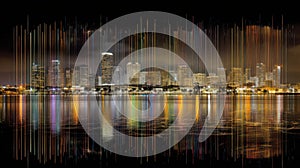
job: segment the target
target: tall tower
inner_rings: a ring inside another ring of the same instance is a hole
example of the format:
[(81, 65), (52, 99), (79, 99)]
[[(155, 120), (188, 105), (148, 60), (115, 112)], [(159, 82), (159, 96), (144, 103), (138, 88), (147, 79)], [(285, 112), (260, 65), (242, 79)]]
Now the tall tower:
[(82, 65), (80, 66), (79, 67), (79, 86), (84, 87), (86, 87), (86, 89), (89, 85), (88, 66), (86, 65)]
[(100, 73), (101, 71), (101, 80), (102, 84), (111, 84), (112, 80), (113, 66), (113, 54), (109, 52), (106, 52), (102, 53), (102, 59), (100, 64), (101, 68)]
[(73, 86), (78, 86), (87, 88), (88, 86), (89, 88), (88, 67), (87, 65), (78, 65), (80, 66), (76, 66), (73, 73), (73, 77), (72, 80)]
[(70, 68), (66, 68), (65, 71), (65, 86), (67, 87), (71, 87), (72, 85), (72, 70)]
[(45, 82), (44, 78), (45, 80), (44, 71), (44, 67), (41, 66), (37, 64), (33, 63), (31, 69), (31, 87), (32, 87), (38, 90), (43, 90), (45, 87)]
[(60, 61), (58, 60), (52, 60), (51, 62), (50, 69), (49, 74), (50, 72), (50, 80), (49, 82), (51, 87), (60, 87), (61, 81), (60, 63)]
[(258, 87), (261, 87), (265, 85), (265, 73), (266, 69), (264, 64), (262, 63), (257, 63), (256, 68), (256, 75), (258, 78)]

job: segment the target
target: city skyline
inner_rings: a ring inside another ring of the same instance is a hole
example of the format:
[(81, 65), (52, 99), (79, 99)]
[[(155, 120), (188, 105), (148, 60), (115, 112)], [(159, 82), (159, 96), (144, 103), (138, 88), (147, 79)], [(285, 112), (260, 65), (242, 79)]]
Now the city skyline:
[(119, 167), (128, 165), (136, 167), (283, 167), (292, 167), (299, 164), (300, 154), (299, 132), (300, 124), (300, 69), (298, 65), (300, 53), (300, 26), (299, 7), (287, 1), (279, 3), (263, 3), (259, 1), (239, 2), (223, 1), (191, 2), (140, 2), (118, 1), (85, 2), (46, 0), (40, 1), (30, 0), (20, 2), (10, 1), (2, 7), (9, 11), (0, 10), (0, 135), (3, 141), (0, 153), (3, 164), (15, 167)]
[[(297, 57), (300, 53), (299, 40), (300, 25), (298, 19), (294, 17), (296, 13), (295, 9), (289, 5), (272, 5), (268, 6), (264, 5), (255, 5), (255, 2), (248, 5), (248, 8), (242, 9), (243, 4), (235, 4), (235, 7), (231, 6), (226, 9), (221, 9), (220, 11), (212, 10), (214, 8), (211, 4), (206, 10), (199, 11), (196, 7), (189, 10), (189, 4), (183, 4), (180, 8), (171, 10), (164, 5), (158, 7), (152, 4), (147, 7), (139, 8), (134, 7), (130, 10), (112, 11), (108, 9), (103, 9), (99, 11), (94, 7), (90, 7), (90, 10), (85, 8), (81, 9), (78, 5), (68, 11), (63, 10), (67, 7), (67, 4), (55, 5), (56, 1), (48, 5), (56, 6), (57, 13), (55, 13), (50, 10), (35, 9), (31, 4), (35, 3), (30, 1), (24, 4), (24, 9), (19, 9), (11, 5), (11, 7), (17, 10), (16, 12), (19, 16), (8, 19), (2, 15), (4, 21), (7, 21), (7, 25), (1, 28), (1, 42), (0, 53), (1, 65), (0, 71), (1, 75), (0, 80), (0, 84), (10, 84), (12, 85), (16, 83), (14, 75), (15, 73), (10, 65), (14, 65), (13, 56), (13, 31), (16, 25), (17, 26), (23, 25), (23, 28), (27, 28), (27, 21), (32, 29), (37, 28), (39, 24), (50, 24), (62, 22), (64, 23), (76, 20), (82, 24), (94, 29), (98, 28), (100, 24), (123, 15), (136, 11), (149, 10), (159, 10), (172, 13), (177, 14), (190, 20), (205, 26), (216, 25), (234, 27), (234, 25), (240, 26), (244, 23), (250, 25), (261, 25), (263, 30), (263, 26), (268, 26), (276, 28), (280, 27), (282, 20), (285, 26), (295, 34), (293, 45), (288, 47), (287, 53), (288, 57), (287, 62), (288, 67), (285, 66), (287, 75), (286, 81), (289, 83), (296, 83), (300, 82), (299, 75), (299, 69), (295, 63), (298, 60)], [(227, 57), (220, 52), (221, 58)], [(215, 38), (210, 36), (212, 42)], [(235, 11), (227, 12), (232, 9)], [(76, 57), (76, 53), (74, 53), (74, 57)], [(49, 3), (47, 0), (45, 3)], [(79, 49), (82, 46), (78, 46)]]
[[(203, 30), (215, 46), (221, 56), (223, 64), (225, 68), (225, 75), (229, 77), (232, 69), (239, 68), (242, 76), (247, 73), (247, 80), (239, 79), (239, 81), (228, 78), (227, 81), (232, 83), (237, 82), (241, 86), (248, 81), (256, 79), (250, 78), (257, 76), (259, 83), (255, 86), (264, 86), (265, 80), (275, 81), (272, 76), (274, 66), (280, 67), (280, 74), (278, 78), (280, 84), (288, 84), (287, 79), (287, 51), (289, 47), (294, 45), (295, 39), (293, 29), (285, 25), (273, 26), (257, 25), (247, 24), (243, 22), (241, 24), (232, 26), (210, 24), (206, 25), (199, 25)], [(70, 75), (74, 77), (77, 73), (74, 61), (81, 47), (96, 29), (92, 29), (86, 24), (69, 23), (66, 19), (65, 21), (55, 22), (51, 24), (40, 24), (36, 27), (30, 28), (29, 21), (26, 26), (16, 26), (14, 29), (14, 45), (15, 77), (16, 85), (32, 85), (32, 71), (34, 66), (42, 67), (45, 71), (43, 71), (44, 81), (43, 88), (47, 87), (63, 87), (68, 85), (65, 78), (65, 70), (71, 70)], [(193, 73), (207, 73), (203, 61), (198, 59), (193, 52), (183, 48), (184, 44), (175, 38), (170, 38), (160, 34), (154, 34), (146, 33), (142, 35), (134, 35), (123, 39), (111, 48), (112, 53), (108, 53), (102, 56), (102, 60), (100, 74), (104, 83), (109, 83), (108, 77), (111, 78), (112, 74), (101, 76), (107, 72), (112, 73), (112, 67), (121, 65), (130, 61), (140, 63), (144, 66), (139, 71), (149, 66), (166, 68), (166, 71), (175, 71), (178, 65), (185, 63), (192, 69)], [(90, 86), (92, 80), (88, 77), (90, 73), (87, 68), (92, 65), (93, 60), (86, 59), (86, 70), (75, 85)], [(187, 41), (193, 41), (194, 35), (193, 30), (186, 30), (180, 27), (172, 27), (171, 33), (177, 36), (182, 33)], [(172, 52), (156, 51), (151, 48), (157, 45), (171, 51)], [(264, 69), (263, 73), (258, 73), (257, 64), (264, 64)], [(116, 35), (112, 30), (104, 30), (110, 32), (110, 37), (112, 41)], [(91, 53), (93, 58), (100, 57), (101, 53)], [(91, 48), (96, 44), (89, 42), (86, 45)], [(59, 77), (55, 77), (52, 72), (60, 73)], [(83, 65), (79, 68), (78, 72), (83, 71)], [(52, 64), (58, 62), (59, 68)], [(269, 86), (276, 86), (273, 81)], [(179, 86), (184, 83), (178, 81)], [(152, 61), (150, 60), (159, 60), (159, 62)], [(126, 70), (125, 65), (122, 69)], [(127, 31), (122, 29), (118, 31)], [(178, 55), (174, 57), (169, 55)], [(214, 74), (217, 74), (216, 68)], [(85, 78), (85, 82), (81, 81)], [(52, 83), (56, 80), (56, 84)], [(278, 88), (279, 84), (275, 84)], [(263, 74), (259, 76), (256, 74)]]

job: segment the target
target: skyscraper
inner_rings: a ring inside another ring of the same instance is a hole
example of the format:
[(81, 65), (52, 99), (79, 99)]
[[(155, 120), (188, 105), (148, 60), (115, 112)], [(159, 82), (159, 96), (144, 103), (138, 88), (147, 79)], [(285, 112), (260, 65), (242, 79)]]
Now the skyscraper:
[(82, 87), (88, 87), (89, 85), (88, 66), (86, 65), (82, 65), (80, 66), (79, 67), (79, 80), (80, 78), (79, 83), (79, 85)]
[(257, 63), (256, 68), (256, 75), (258, 78), (258, 87), (261, 87), (265, 85), (265, 75), (266, 69), (264, 64), (262, 63)]
[[(187, 84), (186, 80), (190, 81), (191, 78), (192, 80), (192, 72), (188, 66), (186, 65), (179, 65), (177, 68), (177, 69), (178, 85), (181, 86), (183, 86)], [(190, 85), (189, 83), (188, 85)]]
[(34, 88), (38, 90), (43, 90), (45, 87), (45, 82), (44, 67), (41, 66), (37, 64), (33, 63), (31, 69), (31, 87)]
[(235, 68), (232, 68), (229, 74), (229, 75), (228, 79), (230, 84), (232, 84), (236, 86), (241, 86), (243, 83), (243, 73), (241, 68), (233, 67)]
[(273, 87), (274, 85), (274, 79), (273, 78), (274, 76), (272, 72), (266, 72), (265, 75), (265, 79), (264, 83), (266, 87)]
[(100, 69), (101, 73), (101, 80), (102, 84), (111, 84), (112, 80), (113, 66), (113, 54), (109, 52), (106, 52), (102, 53), (102, 59), (100, 65), (101, 71)]
[(60, 62), (59, 60), (51, 60), (50, 68), (49, 73), (50, 73), (50, 77), (49, 81), (50, 85), (49, 86), (54, 88), (61, 87), (61, 77)]
[(89, 85), (88, 66), (86, 65), (78, 65), (80, 66), (76, 66), (73, 73), (73, 78), (72, 80), (73, 86), (88, 87)]
[(72, 72), (70, 68), (66, 68), (65, 71), (65, 86), (67, 87), (71, 87), (72, 85), (72, 74), (71, 76)]

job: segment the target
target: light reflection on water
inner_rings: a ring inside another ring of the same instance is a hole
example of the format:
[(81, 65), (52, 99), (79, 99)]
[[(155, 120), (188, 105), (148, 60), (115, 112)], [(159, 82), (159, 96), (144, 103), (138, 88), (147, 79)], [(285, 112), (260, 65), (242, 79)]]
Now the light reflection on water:
[[(206, 96), (193, 96), (189, 95), (181, 96), (177, 96), (174, 100), (167, 96), (155, 98), (155, 101), (163, 100), (162, 109), (164, 109), (161, 113), (155, 108), (145, 113), (149, 106), (152, 102), (148, 100), (142, 101), (131, 99), (131, 102), (126, 100), (112, 101), (111, 97), (102, 95), (98, 97), (99, 105), (107, 121), (117, 130), (132, 136), (148, 136), (156, 133), (160, 133), (171, 125), (175, 118), (179, 116), (179, 123), (177, 129), (181, 129), (185, 127), (185, 121), (180, 116), (187, 111), (195, 113), (195, 123), (189, 134), (179, 143), (172, 148), (172, 150), (181, 151), (192, 150), (196, 159), (207, 159), (207, 156), (219, 159), (233, 159), (244, 158), (248, 159), (255, 158), (271, 158), (289, 154), (291, 149), (287, 143), (288, 139), (287, 135), (299, 136), (299, 122), (300, 118), (299, 95), (231, 95), (226, 97), (226, 103), (222, 118), (213, 134), (206, 142), (198, 143), (198, 136), (204, 121), (207, 116), (212, 116), (216, 108), (216, 99), (214, 95)], [(8, 96), (0, 95), (0, 119), (1, 123), (6, 124), (13, 128), (13, 142), (11, 143), (15, 160), (21, 160), (30, 155), (34, 156), (38, 160), (45, 163), (49, 160), (56, 162), (62, 162), (65, 157), (79, 159), (91, 152), (101, 155), (106, 151), (98, 147), (88, 136), (81, 127), (78, 117), (78, 109), (82, 106), (86, 106), (87, 111), (86, 115), (93, 115), (86, 103), (90, 100), (90, 96), (84, 95), (63, 96), (55, 95)], [(109, 142), (114, 136), (114, 130), (102, 127), (102, 138)], [(133, 119), (138, 113), (142, 113), (139, 117), (149, 117), (154, 119), (145, 123), (139, 122)], [(133, 108), (125, 113), (120, 111), (119, 107), (128, 109)], [(92, 120), (89, 124), (94, 124)], [(187, 100), (184, 104), (183, 99)]]

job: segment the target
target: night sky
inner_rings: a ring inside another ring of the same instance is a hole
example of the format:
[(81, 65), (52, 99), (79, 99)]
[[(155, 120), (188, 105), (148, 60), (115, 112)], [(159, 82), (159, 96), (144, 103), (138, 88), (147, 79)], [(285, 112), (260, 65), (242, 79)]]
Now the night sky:
[(150, 10), (169, 12), (186, 18), (190, 20), (210, 22), (224, 24), (237, 23), (241, 22), (242, 17), (254, 23), (266, 23), (270, 22), (272, 17), (276, 20), (280, 20), (281, 16), (284, 16), (285, 24), (290, 24), (295, 26), (296, 40), (295, 47), (289, 49), (288, 54), (288, 82), (293, 83), (300, 82), (300, 69), (298, 65), (300, 53), (300, 8), (292, 2), (284, 1), (281, 3), (273, 3), (261, 4), (261, 1), (242, 1), (238, 3), (231, 3), (231, 1), (222, 1), (221, 3), (216, 1), (203, 1), (203, 5), (196, 4), (192, 1), (183, 1), (180, 3), (173, 1), (161, 3), (163, 1), (140, 1), (140, 3), (127, 1), (105, 1), (105, 4), (101, 4), (102, 0), (98, 2), (94, 2), (87, 0), (78, 2), (74, 1), (41, 0), (35, 1), (34, 0), (17, 2), (13, 1), (6, 2), (9, 4), (1, 4), (0, 15), (0, 84), (14, 84), (13, 59), (12, 51), (13, 33), (13, 26), (22, 24), (25, 25), (27, 16), (30, 16), (30, 24), (49, 23), (53, 23), (53, 21), (61, 20), (66, 17), (71, 18), (77, 17), (78, 20), (84, 22), (98, 22), (100, 14), (106, 21), (134, 12)]

